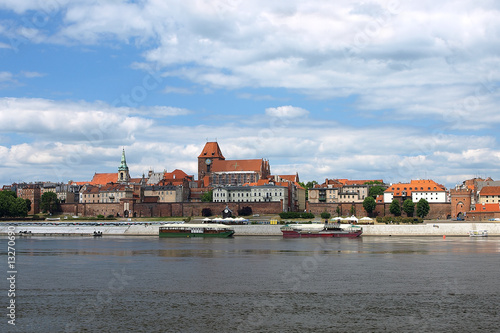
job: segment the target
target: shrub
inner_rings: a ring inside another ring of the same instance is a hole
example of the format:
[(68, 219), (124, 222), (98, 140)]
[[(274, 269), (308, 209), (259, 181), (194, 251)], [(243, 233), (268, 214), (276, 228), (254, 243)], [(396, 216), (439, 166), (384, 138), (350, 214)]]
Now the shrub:
[(207, 217), (212, 216), (212, 212), (210, 208), (203, 208), (201, 214), (203, 217)]
[(322, 219), (329, 219), (331, 216), (331, 214), (325, 211), (323, 212), (322, 212), (320, 216), (321, 216)]
[(249, 216), (253, 214), (252, 208), (248, 206), (245, 206), (238, 210), (238, 215), (241, 216)]
[(294, 219), (301, 218), (308, 219), (312, 219), (314, 218), (314, 214), (310, 213), (292, 212), (283, 212), (279, 214), (282, 219)]
[(104, 219), (104, 215), (100, 214), (96, 216), (98, 217), (96, 218), (100, 219)]

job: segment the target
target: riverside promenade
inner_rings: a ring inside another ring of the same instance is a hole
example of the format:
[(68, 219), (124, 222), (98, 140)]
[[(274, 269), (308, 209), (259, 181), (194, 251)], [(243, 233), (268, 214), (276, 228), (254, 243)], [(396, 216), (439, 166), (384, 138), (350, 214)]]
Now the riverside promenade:
[[(37, 223), (24, 224), (19, 222), (15, 225), (3, 221), (0, 225), (0, 235), (5, 235), (9, 232), (9, 228), (20, 236), (30, 235), (35, 236), (91, 236), (96, 232), (102, 232), (103, 236), (157, 236), (159, 227), (163, 223), (145, 223), (117, 225), (106, 224), (98, 225), (72, 224), (74, 225), (44, 225)], [(437, 221), (414, 225), (398, 225), (394, 224), (384, 225), (380, 224), (376, 225), (360, 225), (363, 229), (363, 236), (468, 236), (470, 230), (487, 230), (489, 236), (500, 236), (500, 223), (488, 222), (478, 222), (474, 223), (462, 222), (441, 222)], [(235, 236), (281, 236), (280, 225), (234, 225)]]

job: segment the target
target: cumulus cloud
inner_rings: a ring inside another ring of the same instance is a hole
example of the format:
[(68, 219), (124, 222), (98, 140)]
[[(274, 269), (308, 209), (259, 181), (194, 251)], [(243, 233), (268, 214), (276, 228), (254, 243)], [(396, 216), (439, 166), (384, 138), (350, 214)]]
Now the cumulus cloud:
[[(500, 8), (493, 2), (443, 0), (437, 5), (431, 0), (412, 2), (382, 1), (361, 2), (289, 1), (284, 2), (254, 1), (150, 1), (133, 2), (43, 1), (29, 0), (2, 2), (0, 7), (27, 16), (38, 14), (52, 24), (30, 25), (20, 19), (0, 28), (0, 35), (32, 43), (53, 43), (65, 45), (134, 45), (144, 57), (130, 66), (135, 69), (153, 68), (161, 77), (185, 80), (198, 91), (233, 90), (239, 98), (259, 101), (282, 101), (282, 107), (271, 102), (252, 112), (258, 115), (213, 115), (190, 125), (161, 122), (164, 117), (194, 115), (195, 111), (173, 106), (113, 107), (106, 103), (5, 98), (0, 99), (0, 130), (4, 138), (13, 132), (27, 134), (40, 144), (29, 143), (5, 145), (0, 152), (13, 165), (22, 161), (45, 163), (58, 162), (71, 148), (82, 152), (81, 157), (106, 156), (103, 166), (114, 168), (111, 146), (126, 145), (132, 155), (142, 155), (134, 170), (138, 172), (149, 164), (157, 168), (181, 165), (195, 174), (196, 163), (192, 161), (207, 138), (218, 137), (229, 158), (269, 158), (279, 172), (293, 171), (288, 164), (307, 177), (341, 177), (364, 178), (366, 173), (383, 178), (438, 176), (443, 183), (456, 180), (449, 170), (458, 175), (469, 175), (467, 168), (480, 171), (498, 164), (498, 140), (480, 131), (498, 128), (500, 117), (497, 109), (500, 99), (499, 80)], [(345, 109), (332, 107), (336, 114), (323, 121), (324, 113), (283, 98), (275, 91), (286, 91), (313, 99), (335, 101), (348, 97), (350, 120), (332, 121)], [(40, 77), (40, 73), (34, 71), (15, 74), (0, 71), (0, 88), (15, 82), (21, 77)], [(195, 89), (174, 87), (169, 83), (162, 91), (170, 96), (196, 93)], [(97, 151), (98, 147), (109, 147), (107, 151)], [(9, 46), (2, 40), (0, 48)]]
[(295, 107), (288, 105), (290, 106), (282, 106), (274, 108), (269, 108), (265, 109), (266, 115), (274, 117), (283, 118), (291, 118), (306, 117), (309, 113), (309, 111), (299, 107)]

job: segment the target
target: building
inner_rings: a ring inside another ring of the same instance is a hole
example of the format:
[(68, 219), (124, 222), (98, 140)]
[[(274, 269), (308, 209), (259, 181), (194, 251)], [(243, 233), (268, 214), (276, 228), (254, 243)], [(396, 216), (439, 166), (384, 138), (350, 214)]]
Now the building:
[(29, 199), (31, 203), (31, 209), (27, 214), (32, 215), (40, 213), (41, 188), (39, 184), (29, 184), (23, 183), (21, 184), (13, 184), (13, 188), (15, 188), (17, 197), (25, 199)]
[(246, 183), (252, 183), (257, 182), (262, 179), (266, 179), (271, 175), (269, 161), (262, 159), (230, 160), (225, 159), (217, 142), (207, 142), (204, 147), (198, 158), (198, 180), (203, 182), (203, 187), (224, 186), (241, 186)]
[(384, 193), (384, 203), (391, 203), (394, 199), (398, 199), (400, 202), (404, 202), (405, 200), (410, 199), (416, 204), (420, 199), (424, 199), (431, 203), (445, 203), (449, 202), (447, 191), (443, 185), (437, 183), (432, 180), (411, 180), (411, 183), (400, 183), (391, 185)]
[(99, 196), (99, 203), (115, 203), (120, 202), (121, 199), (134, 199), (134, 185), (129, 185), (117, 183), (110, 183), (105, 185), (98, 187), (99, 191), (98, 190)]
[(478, 202), (480, 204), (487, 204), (496, 203), (496, 204), (500, 203), (500, 186), (483, 186), (482, 189), (477, 192)]
[(308, 199), (309, 203), (362, 203), (366, 197), (368, 197), (371, 186), (385, 186), (382, 180), (359, 180), (337, 179), (326, 179), (323, 184), (318, 184), (308, 190)]
[(182, 202), (187, 201), (189, 193), (189, 188), (182, 185), (153, 185), (144, 187), (144, 198), (154, 197), (158, 198), (156, 202), (163, 203)]
[(213, 202), (223, 202), (227, 203), (232, 202), (242, 203), (246, 202), (251, 203), (264, 202), (282, 202), (282, 207), (283, 211), (287, 211), (289, 209), (288, 202), (288, 187), (274, 184), (273, 182), (266, 185), (252, 185), (238, 186), (223, 186), (213, 188)]

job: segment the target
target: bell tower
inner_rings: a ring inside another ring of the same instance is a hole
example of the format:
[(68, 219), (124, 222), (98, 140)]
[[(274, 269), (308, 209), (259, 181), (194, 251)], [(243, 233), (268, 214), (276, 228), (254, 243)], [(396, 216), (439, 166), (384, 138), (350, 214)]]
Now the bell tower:
[(121, 163), (118, 169), (118, 177), (117, 182), (120, 183), (128, 183), (130, 179), (129, 170), (126, 161), (124, 148), (123, 148), (121, 160)]
[(201, 153), (198, 157), (198, 180), (202, 180), (205, 176), (210, 174), (213, 170), (213, 165), (214, 161), (219, 160), (225, 160), (225, 157), (223, 156), (219, 146), (217, 142), (207, 142), (204, 147)]

